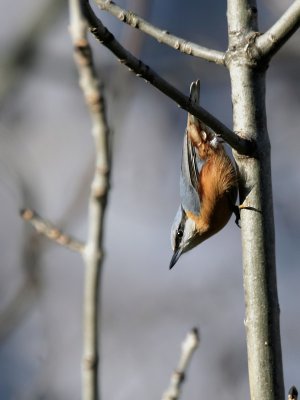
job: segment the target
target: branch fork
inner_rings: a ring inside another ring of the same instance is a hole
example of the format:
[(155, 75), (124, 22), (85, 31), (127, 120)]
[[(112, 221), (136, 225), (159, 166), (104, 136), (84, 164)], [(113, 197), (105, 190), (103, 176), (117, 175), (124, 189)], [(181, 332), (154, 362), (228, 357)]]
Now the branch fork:
[[(90, 6), (87, 0), (81, 0), (84, 11), (91, 31), (97, 39), (107, 47), (116, 55), (120, 62), (124, 64), (138, 76), (143, 78), (159, 90), (176, 102), (179, 106), (203, 121), (208, 126), (215, 131), (234, 149), (240, 154), (244, 155), (253, 156), (255, 151), (255, 144), (248, 140), (240, 137), (225, 126), (205, 110), (188, 103), (188, 97), (180, 92), (141, 61), (137, 59), (125, 49), (120, 44), (96, 16)], [(159, 29), (141, 18), (136, 14), (120, 7), (110, 0), (95, 0), (96, 4), (103, 10), (108, 12), (116, 17), (123, 22), (128, 24), (133, 27), (140, 30), (161, 42), (185, 53), (219, 64), (228, 66), (233, 49), (228, 49), (226, 53), (206, 48), (169, 34), (168, 31)], [(271, 27), (264, 35), (257, 32), (251, 32), (251, 39), (247, 44), (244, 50), (248, 52), (249, 56), (249, 62), (256, 64), (264, 62), (277, 52), (283, 44), (300, 25), (300, 0), (296, 0), (292, 5), (273, 27)], [(252, 12), (256, 14), (257, 10), (252, 7)]]

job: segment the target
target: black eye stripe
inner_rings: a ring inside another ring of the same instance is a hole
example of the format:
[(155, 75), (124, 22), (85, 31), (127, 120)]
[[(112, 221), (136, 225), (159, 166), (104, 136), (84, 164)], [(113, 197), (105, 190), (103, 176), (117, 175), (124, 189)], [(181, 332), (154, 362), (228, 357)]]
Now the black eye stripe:
[(184, 229), (182, 225), (181, 223), (176, 233), (176, 237), (175, 241), (176, 245), (176, 248), (178, 248), (180, 244), (184, 233)]
[(179, 248), (184, 234), (184, 230), (186, 221), (187, 218), (185, 213), (183, 209), (182, 208), (183, 213), (182, 214), (182, 218), (180, 223), (176, 232), (175, 241), (175, 249), (177, 249)]
[(176, 235), (175, 240), (175, 249), (178, 249), (180, 246), (181, 238), (183, 238), (178, 236), (178, 235)]
[(178, 229), (177, 234), (177, 235), (180, 239), (183, 235), (183, 230), (182, 229)]

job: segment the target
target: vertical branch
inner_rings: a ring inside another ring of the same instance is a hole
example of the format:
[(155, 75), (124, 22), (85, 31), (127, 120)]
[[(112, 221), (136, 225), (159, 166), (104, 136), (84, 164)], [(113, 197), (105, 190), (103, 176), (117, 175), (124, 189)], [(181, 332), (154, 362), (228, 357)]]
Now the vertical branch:
[(83, 256), (85, 263), (84, 316), (84, 332), (82, 386), (83, 400), (98, 400), (98, 331), (99, 325), (98, 320), (100, 314), (98, 304), (99, 297), (101, 269), (103, 260), (102, 239), (103, 222), (109, 184), (110, 158), (108, 148), (108, 128), (105, 111), (105, 106), (101, 88), (94, 70), (91, 49), (87, 40), (87, 23), (81, 14), (80, 0), (69, 0), (70, 10), (70, 28), (74, 49), (74, 56), (79, 74), (81, 88), (88, 106), (92, 122), (92, 132), (94, 139), (96, 154), (96, 160), (95, 171), (92, 183), (89, 204), (88, 229), (88, 237)]
[(234, 129), (241, 137), (257, 142), (257, 154), (253, 157), (245, 157), (235, 152), (235, 157), (240, 175), (240, 196), (245, 206), (250, 206), (253, 210), (242, 208), (241, 213), (244, 283), (246, 313), (245, 322), (247, 341), (249, 377), (251, 400), (283, 400), (284, 392), (279, 317), (279, 309), (276, 278), (275, 243), (270, 154), (270, 145), (267, 128), (265, 101), (265, 71), (267, 67), (262, 61), (257, 63), (251, 51), (252, 45), (255, 41), (257, 29), (257, 9), (255, 0), (228, 0), (228, 12), (229, 49), (227, 55), (227, 63), (230, 73), (232, 88), (233, 120)]
[(182, 385), (186, 377), (186, 373), (192, 357), (199, 345), (199, 334), (197, 328), (193, 328), (187, 335), (181, 346), (181, 352), (180, 357), (177, 368), (174, 371), (171, 377), (170, 383), (168, 388), (163, 395), (162, 400), (177, 400), (180, 398)]

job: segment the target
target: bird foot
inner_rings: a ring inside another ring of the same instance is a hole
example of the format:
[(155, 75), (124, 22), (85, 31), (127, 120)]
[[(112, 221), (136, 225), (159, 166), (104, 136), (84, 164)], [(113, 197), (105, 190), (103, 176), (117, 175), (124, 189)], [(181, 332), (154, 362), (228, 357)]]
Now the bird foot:
[(233, 212), (235, 215), (235, 224), (240, 228), (241, 228), (240, 221), (240, 206), (234, 205), (233, 208)]

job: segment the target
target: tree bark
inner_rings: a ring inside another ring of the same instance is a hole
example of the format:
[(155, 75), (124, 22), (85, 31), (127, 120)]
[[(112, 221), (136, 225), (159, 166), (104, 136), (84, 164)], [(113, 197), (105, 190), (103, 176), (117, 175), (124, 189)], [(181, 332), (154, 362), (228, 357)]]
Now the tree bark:
[(233, 121), (234, 131), (244, 138), (256, 142), (257, 149), (254, 157), (241, 156), (236, 151), (234, 155), (238, 167), (240, 178), (240, 191), (241, 201), (246, 208), (241, 210), (244, 284), (246, 312), (245, 321), (247, 340), (248, 362), (251, 400), (274, 400), (284, 399), (284, 389), (280, 338), (279, 309), (276, 280), (275, 241), (271, 175), (270, 146), (267, 128), (265, 101), (265, 72), (267, 68), (266, 61), (257, 61), (256, 55), (255, 40), (257, 36), (257, 15), (256, 2), (252, 0), (228, 0), (228, 12), (229, 49), (227, 53), (227, 65), (230, 72), (232, 89)]

